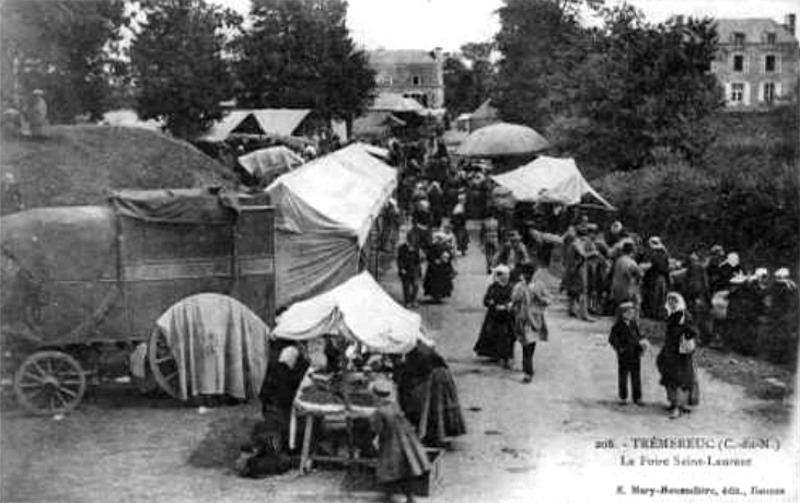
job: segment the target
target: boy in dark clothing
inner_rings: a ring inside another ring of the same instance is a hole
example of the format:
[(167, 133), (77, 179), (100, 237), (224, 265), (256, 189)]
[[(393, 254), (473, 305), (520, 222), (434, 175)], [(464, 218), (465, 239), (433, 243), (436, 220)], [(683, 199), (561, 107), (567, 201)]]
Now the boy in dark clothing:
[(628, 392), (627, 381), (630, 374), (633, 404), (641, 405), (641, 369), (640, 360), (647, 343), (641, 334), (636, 320), (636, 305), (632, 302), (624, 302), (619, 305), (617, 320), (613, 326), (609, 338), (609, 343), (617, 353), (618, 361), (618, 391), (621, 405), (626, 404)]
[(397, 260), (398, 274), (402, 283), (403, 291), (404, 303), (406, 307), (416, 307), (419, 288), (419, 284), (421, 277), (421, 265), (422, 259), (420, 249), (409, 244), (409, 242), (404, 242), (399, 246)]

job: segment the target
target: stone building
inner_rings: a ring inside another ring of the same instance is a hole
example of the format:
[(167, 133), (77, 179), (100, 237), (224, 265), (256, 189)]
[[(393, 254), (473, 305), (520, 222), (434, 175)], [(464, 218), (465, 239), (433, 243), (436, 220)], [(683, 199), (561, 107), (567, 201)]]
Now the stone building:
[(785, 19), (785, 23), (781, 24), (772, 19), (762, 18), (734, 19), (717, 19), (718, 43), (718, 50), (715, 60), (712, 64), (711, 71), (716, 74), (724, 88), (726, 105), (730, 109), (757, 109), (767, 107), (792, 93), (800, 76), (800, 53), (795, 32), (796, 16), (790, 13)]
[(370, 65), (376, 73), (376, 91), (401, 94), (406, 97), (415, 99), (426, 108), (442, 108), (444, 104), (443, 54), (439, 48), (432, 51), (416, 50), (377, 50), (368, 52)]

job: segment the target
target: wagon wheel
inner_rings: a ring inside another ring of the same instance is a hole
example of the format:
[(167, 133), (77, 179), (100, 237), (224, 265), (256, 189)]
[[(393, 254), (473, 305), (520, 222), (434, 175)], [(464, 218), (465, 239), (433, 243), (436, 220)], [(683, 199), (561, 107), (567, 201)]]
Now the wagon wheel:
[(24, 361), (16, 373), (14, 384), (14, 390), (18, 400), (25, 409), (35, 414), (53, 414), (64, 413), (74, 409), (81, 400), (86, 390), (86, 378), (85, 373), (80, 364), (71, 356), (65, 353), (57, 351), (41, 351), (33, 354)]
[(155, 329), (149, 340), (148, 358), (153, 375), (161, 388), (172, 397), (181, 400), (178, 389), (180, 375), (177, 362), (169, 345), (166, 338), (161, 330)]

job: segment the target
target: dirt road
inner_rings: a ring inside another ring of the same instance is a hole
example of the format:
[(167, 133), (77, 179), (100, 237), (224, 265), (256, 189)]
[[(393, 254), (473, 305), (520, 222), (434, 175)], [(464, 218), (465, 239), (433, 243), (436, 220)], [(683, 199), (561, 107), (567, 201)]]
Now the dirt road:
[[(425, 305), (420, 309), (432, 336), (455, 376), (470, 432), (454, 442), (440, 464), (441, 484), (427, 502), (550, 502), (619, 501), (649, 497), (645, 490), (666, 488), (692, 490), (694, 495), (655, 492), (657, 501), (796, 501), (797, 446), (797, 439), (789, 438), (790, 425), (773, 423), (754, 413), (763, 403), (745, 396), (741, 388), (716, 380), (702, 372), (702, 403), (694, 413), (678, 420), (667, 420), (663, 389), (659, 387), (653, 351), (643, 361), (644, 408), (616, 405), (616, 358), (606, 343), (610, 319), (588, 324), (567, 317), (563, 301), (557, 301), (548, 311), (552, 340), (539, 345), (534, 360), (536, 373), (531, 384), (522, 384), (518, 348), (515, 368), (509, 371), (474, 358), (472, 349), (484, 312), (481, 302), (488, 280), (479, 251), (473, 243), (468, 256), (459, 258), (455, 295), (443, 305)], [(239, 479), (229, 471), (237, 448), (258, 416), (256, 404), (214, 409), (204, 415), (166, 399), (143, 399), (128, 387), (99, 389), (74, 413), (61, 420), (28, 417), (6, 405), (2, 415), (1, 501), (10, 503), (237, 502), (378, 501), (379, 496), (365, 481), (338, 471), (317, 471), (302, 477), (295, 473), (260, 481)], [(399, 298), (399, 286), (392, 272), (381, 278), (392, 295)], [(712, 464), (734, 460), (747, 466), (717, 466)], [(684, 443), (663, 449), (663, 438)], [(772, 492), (751, 494), (753, 485)]]

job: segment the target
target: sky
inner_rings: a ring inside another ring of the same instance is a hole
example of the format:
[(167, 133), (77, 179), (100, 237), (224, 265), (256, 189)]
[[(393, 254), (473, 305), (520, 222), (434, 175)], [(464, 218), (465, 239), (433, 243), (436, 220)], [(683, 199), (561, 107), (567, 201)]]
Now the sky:
[[(447, 51), (456, 51), (463, 43), (489, 41), (499, 28), (499, 22), (494, 12), (503, 4), (502, 0), (349, 0), (348, 25), (355, 41), (366, 49), (430, 49), (440, 47)], [(796, 0), (629, 0), (628, 2), (643, 11), (647, 20), (653, 22), (660, 22), (676, 14), (691, 16), (710, 16), (720, 18), (768, 17), (783, 22), (786, 13), (800, 13), (800, 2)], [(211, 0), (217, 3), (231, 7), (244, 14), (249, 10), (250, 0)]]

